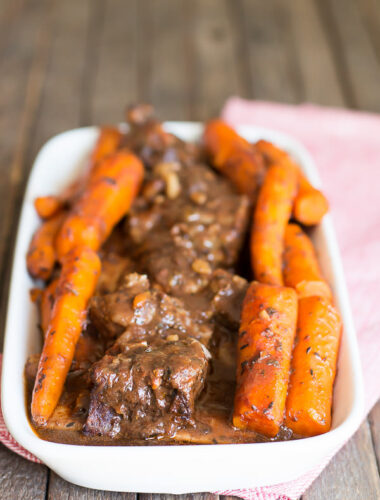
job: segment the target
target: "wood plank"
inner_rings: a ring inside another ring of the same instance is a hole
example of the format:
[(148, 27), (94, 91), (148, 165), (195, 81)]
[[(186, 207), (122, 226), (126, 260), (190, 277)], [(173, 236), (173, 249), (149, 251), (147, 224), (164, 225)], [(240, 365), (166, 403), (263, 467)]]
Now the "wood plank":
[(297, 57), (302, 85), (300, 99), (317, 103), (321, 105), (334, 106), (345, 106), (345, 101), (337, 71), (335, 66), (332, 52), (325, 34), (319, 13), (315, 6), (314, 0), (295, 0), (286, 3), (286, 7), (290, 20), (290, 28), (293, 34), (294, 42), (295, 57)]
[(39, 112), (34, 129), (33, 140), (28, 156), (28, 167), (31, 167), (36, 154), (46, 141), (53, 136), (68, 129), (74, 128), (81, 125), (81, 103), (83, 82), (85, 78), (87, 47), (87, 28), (90, 16), (90, 0), (83, 0), (79, 2), (72, 0), (62, 2), (58, 0), (54, 2), (53, 25), (53, 38), (51, 43), (49, 65), (45, 81), (44, 91)]
[(251, 92), (255, 99), (272, 100), (293, 103), (302, 101), (302, 83), (298, 62), (294, 56), (294, 41), (290, 27), (290, 16), (286, 8), (286, 3), (279, 0), (273, 0), (269, 2), (263, 2), (259, 0), (242, 0), (244, 25), (243, 26), (248, 46), (248, 52), (252, 86)]
[(2, 181), (0, 185), (0, 208), (2, 215), (2, 223), (0, 227), (0, 341), (2, 345), (3, 327), (7, 302), (7, 293), (14, 235), (18, 216), (19, 202), (19, 193), (23, 185), (23, 172), (27, 153), (30, 143), (30, 135), (37, 112), (40, 99), (47, 60), (50, 31), (50, 19), (51, 11), (49, 2), (37, 0), (30, 0), (17, 13), (10, 26), (6, 44), (0, 54), (0, 88), (1, 102), (0, 125), (0, 174)]
[(25, 0), (1, 0), (0, 3), (0, 58), (1, 56), (1, 51), (7, 44), (9, 35), (12, 27), (14, 23), (18, 18), (23, 9), (25, 4)]
[[(175, 495), (169, 494), (138, 494), (138, 500), (218, 500), (219, 495), (215, 495), (211, 493), (194, 493), (190, 494)], [(222, 498), (228, 498), (226, 497), (219, 497)]]
[(368, 418), (370, 426), (373, 444), (376, 456), (377, 462), (377, 466), (380, 475), (380, 402), (379, 400), (370, 413)]
[[(19, 18), (14, 21), (14, 25), (9, 34), (7, 44), (3, 49), (0, 59), (0, 72), (2, 76), (0, 83), (0, 89), (2, 100), (2, 112), (0, 116), (0, 166), (2, 178), (1, 188), (6, 188), (4, 194), (9, 193), (9, 185), (7, 185), (7, 178), (14, 185), (20, 180), (22, 160), (26, 152), (31, 125), (35, 116), (42, 85), (41, 73), (43, 73), (46, 61), (46, 30), (43, 25), (49, 20), (49, 10), (47, 2), (30, 1), (19, 13)], [(4, 203), (4, 197), (0, 196), (1, 202)]]
[(380, 60), (380, 0), (359, 0), (358, 5), (363, 21), (369, 36), (369, 38), (374, 48), (378, 61)]
[(233, 31), (234, 45), (234, 56), (236, 60), (238, 74), (238, 78), (240, 90), (239, 95), (246, 98), (252, 98), (252, 88), (253, 90), (252, 77), (249, 62), (249, 47), (247, 41), (247, 37), (243, 28), (245, 22), (244, 17), (245, 14), (241, 0), (237, 1), (233, 0), (226, 0), (228, 9), (227, 13)]
[(380, 95), (379, 91), (380, 73), (380, 65), (356, 1), (352, 0), (324, 0), (319, 2), (323, 19), (327, 27), (331, 42), (335, 52), (335, 62), (341, 74), (341, 79), (346, 85), (346, 93), (350, 106), (361, 109), (373, 111), (380, 111)]
[(246, 85), (241, 74), (240, 59), (236, 49), (238, 42), (237, 32), (239, 28), (236, 26), (237, 20), (235, 16), (231, 16), (227, 3), (219, 0), (198, 0), (192, 2), (191, 7), (193, 18), (191, 34), (193, 46), (192, 50), (193, 64), (192, 87), (191, 93), (193, 102), (191, 103), (192, 117), (196, 120), (204, 120), (220, 114), (221, 109), (227, 98), (233, 95), (243, 95), (247, 93)]
[(329, 465), (315, 481), (303, 496), (302, 500), (324, 500), (327, 498), (330, 500), (353, 499), (358, 500), (375, 500), (380, 498), (380, 481), (379, 477), (371, 439), (370, 429), (367, 421), (365, 421), (351, 440), (346, 444)]
[(121, 493), (97, 490), (81, 487), (68, 482), (61, 478), (53, 472), (51, 472), (49, 481), (47, 499), (52, 500), (136, 500), (138, 494), (132, 493)]
[(107, 0), (105, 7), (103, 30), (100, 36), (98, 64), (96, 70), (91, 106), (91, 123), (101, 124), (108, 123), (117, 123), (125, 119), (123, 115), (125, 106), (137, 101), (138, 97), (137, 56), (138, 23), (136, 23), (137, 13), (137, 0)]
[(47, 468), (42, 465), (33, 463), (21, 457), (8, 449), (4, 445), (0, 444), (0, 496), (2, 500), (12, 500), (16, 499), (33, 500), (45, 499), (45, 495), (47, 479)]
[(105, 12), (105, 4), (104, 0), (93, 0), (88, 4), (89, 12), (87, 23), (81, 27), (86, 33), (86, 38), (84, 64), (82, 79), (80, 105), (81, 126), (86, 126), (92, 124), (91, 108), (92, 106), (92, 99), (94, 91), (95, 79), (99, 57), (100, 45), (100, 35), (102, 31)]
[(138, 26), (137, 33), (137, 75), (138, 97), (138, 102), (150, 102), (151, 96), (150, 90), (151, 86), (151, 79), (152, 63), (151, 65), (152, 55), (151, 44), (147, 42), (147, 37), (152, 37), (152, 20), (150, 10), (150, 0), (139, 0), (137, 3), (137, 15), (136, 22)]
[(186, 58), (187, 50), (185, 31), (187, 21), (185, 17), (184, 0), (162, 0), (158, 2), (150, 0), (145, 0), (138, 3), (139, 26), (139, 37), (138, 66), (139, 70), (138, 81), (141, 86), (139, 93), (139, 98), (152, 103), (155, 107), (159, 117), (166, 120), (183, 120), (189, 116), (189, 103), (187, 83), (188, 79), (187, 72), (187, 62)]

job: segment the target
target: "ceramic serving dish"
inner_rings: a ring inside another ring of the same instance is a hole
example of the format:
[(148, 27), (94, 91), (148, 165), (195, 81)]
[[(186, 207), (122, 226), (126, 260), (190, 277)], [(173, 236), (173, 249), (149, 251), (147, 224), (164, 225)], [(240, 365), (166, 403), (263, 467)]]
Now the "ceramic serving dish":
[[(333, 454), (359, 425), (363, 410), (362, 380), (357, 344), (339, 252), (330, 215), (325, 216), (323, 222), (313, 233), (322, 269), (332, 288), (336, 304), (341, 313), (344, 325), (334, 395), (332, 430), (324, 435), (292, 441), (248, 444), (155, 446), (84, 446), (60, 444), (44, 441), (34, 433), (27, 418), (25, 403), (23, 375), (24, 366), (27, 356), (40, 350), (36, 308), (29, 299), (29, 289), (34, 285), (26, 270), (25, 257), (30, 239), (39, 222), (33, 206), (35, 196), (58, 193), (77, 175), (96, 140), (99, 131), (94, 126), (65, 132), (49, 140), (38, 154), (30, 176), (23, 204), (14, 256), (7, 317), (3, 364), (2, 389), (2, 408), (7, 427), (16, 440), (64, 479), (85, 487), (119, 491), (178, 494), (182, 493), (253, 487), (287, 481), (302, 475)], [(318, 186), (320, 182), (315, 166), (307, 151), (296, 140), (275, 131), (247, 126), (239, 128), (239, 132), (252, 142), (262, 138), (276, 143), (294, 156), (312, 183)], [(202, 132), (202, 125), (197, 123), (167, 122), (164, 127), (187, 141), (198, 141)]]

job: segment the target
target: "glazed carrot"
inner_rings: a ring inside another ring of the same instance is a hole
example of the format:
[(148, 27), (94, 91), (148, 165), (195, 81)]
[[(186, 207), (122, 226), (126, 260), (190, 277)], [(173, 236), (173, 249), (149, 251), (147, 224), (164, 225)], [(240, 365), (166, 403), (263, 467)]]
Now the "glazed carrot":
[(285, 245), (283, 257), (284, 261), (283, 269), (284, 285), (295, 288), (298, 294), (299, 298), (310, 296), (322, 296), (331, 299), (331, 291), (329, 286), (322, 276), (313, 244), (309, 238), (297, 224), (288, 224), (285, 231)]
[[(328, 210), (328, 204), (327, 200), (321, 191), (313, 187), (302, 172), (298, 165), (298, 192), (294, 200), (293, 213), (294, 218), (299, 222), (305, 225), (314, 225), (319, 223)], [(264, 157), (268, 164), (279, 163), (279, 162), (296, 165), (287, 153), (269, 142), (261, 140), (256, 143), (256, 148)]]
[(88, 301), (94, 291), (101, 267), (100, 260), (96, 253), (86, 247), (76, 247), (63, 259), (61, 274), (58, 281), (55, 301), (47, 330), (44, 344), (40, 359), (33, 392), (31, 410), (34, 423), (39, 426), (44, 426), (54, 410), (61, 395), (67, 374), (72, 362), (76, 345), (86, 318), (86, 312)]
[(297, 332), (297, 342), (293, 352), (292, 369), (286, 406), (286, 425), (296, 433), (303, 436), (311, 436), (327, 432), (331, 426), (331, 413), (333, 388), (339, 344), (342, 326), (339, 314), (329, 301), (321, 297), (307, 297), (299, 300), (299, 306)]
[(235, 396), (233, 418), (233, 425), (241, 429), (250, 429), (273, 438), (278, 432), (283, 420), (289, 376), (291, 354), (295, 332), (297, 317), (297, 296), (294, 290), (286, 287), (274, 286), (253, 282), (248, 290), (243, 303), (237, 350), (237, 386)]
[(270, 166), (259, 194), (255, 210), (251, 238), (251, 261), (255, 276), (258, 281), (269, 284), (278, 285), (283, 285), (282, 268), (282, 259), (285, 229), (291, 214), (292, 206), (297, 187), (297, 170), (293, 167), (279, 163)]
[(299, 178), (299, 190), (294, 202), (293, 215), (296, 220), (305, 225), (315, 225), (319, 223), (324, 215), (328, 212), (328, 202), (322, 192), (312, 186), (303, 174), (301, 172)]
[(60, 212), (42, 223), (35, 233), (30, 244), (27, 255), (27, 268), (30, 275), (34, 278), (38, 278), (46, 280), (51, 276), (56, 260), (56, 254), (54, 246), (54, 239), (62, 224), (64, 217), (64, 212)]
[(258, 155), (252, 145), (242, 137), (231, 127), (221, 120), (212, 120), (206, 124), (203, 137), (203, 141), (206, 149), (215, 168), (232, 181), (239, 192), (246, 194), (255, 201), (258, 188), (261, 184), (265, 173), (265, 167), (260, 155)]
[(34, 204), (37, 214), (43, 219), (49, 219), (58, 212), (63, 209), (64, 205), (63, 201), (57, 196), (42, 196), (44, 197), (39, 197), (35, 199)]
[(277, 147), (272, 143), (268, 141), (263, 140), (259, 140), (255, 145), (257, 149), (263, 156), (267, 164), (270, 165), (274, 163), (280, 163), (283, 161), (291, 161), (289, 155), (283, 150)]
[(56, 238), (56, 245), (58, 256), (61, 260), (76, 245), (84, 245), (97, 251), (105, 240), (106, 240), (113, 228), (128, 211), (137, 193), (143, 178), (143, 165), (137, 157), (127, 151), (120, 151), (104, 159), (101, 169), (106, 171), (107, 175), (99, 176), (92, 182), (88, 186), (73, 207), (70, 213), (64, 222)]
[(98, 167), (107, 156), (116, 152), (120, 144), (122, 136), (121, 132), (117, 128), (111, 127), (105, 127), (100, 130), (99, 135), (91, 155), (86, 169), (84, 173), (70, 184), (68, 186), (58, 198), (62, 205), (72, 205), (84, 191), (87, 184), (93, 180), (94, 174)]
[(56, 279), (51, 281), (49, 285), (42, 291), (42, 295), (40, 303), (40, 324), (44, 337), (45, 337), (48, 328), (52, 310), (54, 304), (56, 291), (58, 283), (58, 279)]
[(110, 154), (115, 152), (119, 146), (121, 141), (122, 135), (120, 131), (116, 128), (112, 127), (105, 127), (101, 129), (101, 130), (95, 146), (90, 158), (90, 169), (94, 167), (97, 163), (105, 158)]
[[(40, 324), (44, 340), (48, 328), (56, 296), (57, 285), (59, 280), (55, 278), (42, 292), (42, 296), (40, 302)], [(76, 346), (73, 360), (80, 364), (87, 361), (98, 355), (99, 357), (99, 343), (89, 335), (83, 332), (79, 336)]]

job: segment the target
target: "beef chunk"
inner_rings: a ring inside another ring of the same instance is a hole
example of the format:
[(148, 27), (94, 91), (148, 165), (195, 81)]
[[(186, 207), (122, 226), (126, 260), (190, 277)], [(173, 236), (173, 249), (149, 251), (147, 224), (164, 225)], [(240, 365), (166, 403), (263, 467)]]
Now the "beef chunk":
[(239, 194), (227, 179), (221, 176), (204, 163), (198, 146), (187, 144), (165, 132), (160, 123), (154, 118), (151, 106), (141, 105), (130, 109), (127, 116), (132, 131), (128, 134), (128, 146), (142, 156), (147, 167), (145, 180), (140, 196), (136, 199), (126, 220), (126, 232), (138, 272), (147, 274), (152, 282), (160, 284), (164, 291), (178, 297), (195, 294), (207, 288), (213, 271), (219, 268), (229, 269), (235, 265), (238, 257), (247, 226), (249, 213), (249, 202), (247, 197)]
[(174, 136), (164, 131), (162, 125), (154, 116), (152, 106), (143, 104), (131, 107), (127, 111), (127, 118), (130, 128), (128, 135), (124, 139), (122, 145), (132, 150), (139, 155), (148, 169), (165, 154), (168, 148), (174, 148), (180, 141)]
[(132, 128), (135, 127), (141, 126), (145, 124), (154, 119), (154, 110), (152, 105), (145, 103), (138, 104), (134, 104), (128, 107), (126, 113), (126, 117), (129, 124)]
[(178, 161), (188, 165), (192, 164), (201, 157), (201, 149), (198, 145), (186, 143), (177, 137), (165, 131), (163, 125), (155, 118), (153, 108), (149, 105), (141, 104), (128, 108), (126, 118), (131, 130), (125, 137), (122, 144), (130, 149), (140, 156), (147, 168), (148, 176), (150, 170), (157, 162), (164, 161)]
[(122, 277), (127, 273), (131, 273), (135, 266), (131, 259), (111, 251), (106, 253), (102, 257), (102, 269), (98, 281), (96, 291), (99, 294), (103, 294), (112, 292), (116, 290)]
[(112, 340), (123, 332), (131, 323), (134, 316), (133, 303), (133, 299), (135, 296), (145, 292), (149, 289), (150, 284), (146, 275), (140, 275), (136, 273), (125, 275), (118, 289), (113, 293), (94, 296), (90, 301), (89, 310), (92, 323), (101, 335)]
[(92, 298), (90, 304), (90, 318), (100, 334), (112, 341), (121, 335), (119, 342), (135, 340), (148, 340), (153, 337), (166, 338), (171, 335), (182, 334), (196, 338), (207, 344), (212, 334), (212, 326), (204, 321), (203, 317), (196, 311), (190, 311), (180, 299), (168, 296), (157, 286), (151, 287), (147, 276), (133, 273), (124, 277), (122, 284), (115, 292)]
[(207, 352), (200, 342), (192, 338), (184, 338), (174, 341), (166, 341), (158, 338), (148, 346), (146, 342), (123, 344), (122, 351), (115, 355), (108, 354), (95, 364), (92, 374), (93, 387), (89, 414), (83, 431), (89, 435), (140, 437), (144, 438), (162, 435), (173, 435), (176, 430), (192, 423), (194, 403), (203, 387), (207, 371)]
[(219, 267), (231, 268), (237, 260), (248, 222), (249, 204), (247, 198), (236, 193), (233, 187), (223, 178), (212, 171), (205, 165), (195, 164), (190, 167), (177, 162), (155, 164), (151, 179), (144, 187), (142, 196), (134, 206), (127, 222), (127, 232), (133, 243), (135, 256), (139, 263), (140, 272), (146, 272), (152, 280), (160, 284), (166, 292), (178, 296), (197, 293), (209, 285), (212, 272)]

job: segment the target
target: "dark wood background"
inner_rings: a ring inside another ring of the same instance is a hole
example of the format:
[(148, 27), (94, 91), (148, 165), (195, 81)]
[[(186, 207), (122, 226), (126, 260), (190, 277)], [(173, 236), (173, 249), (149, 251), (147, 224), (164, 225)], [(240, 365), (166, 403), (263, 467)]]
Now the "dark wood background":
[[(60, 0), (0, 0), (0, 320), (3, 328), (7, 303), (9, 275), (20, 204), (29, 170), (38, 150), (49, 137), (64, 130), (91, 124), (114, 123), (122, 120), (124, 105), (136, 101), (152, 102), (163, 119), (203, 120), (219, 113), (226, 98), (232, 95), (291, 103), (310, 101), (324, 105), (380, 111), (380, 0)], [(303, 496), (303, 500), (358, 499), (380, 499), (379, 461), (380, 457), (380, 402), (355, 435)], [(43, 466), (30, 463), (0, 445), (0, 499), (136, 499), (136, 495), (89, 490), (69, 484)], [(208, 494), (183, 496), (195, 500), (217, 500), (216, 496)], [(139, 495), (140, 500), (169, 500), (171, 496)]]

